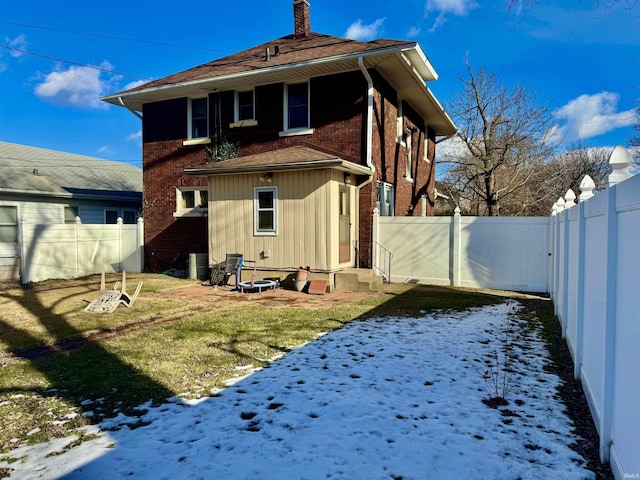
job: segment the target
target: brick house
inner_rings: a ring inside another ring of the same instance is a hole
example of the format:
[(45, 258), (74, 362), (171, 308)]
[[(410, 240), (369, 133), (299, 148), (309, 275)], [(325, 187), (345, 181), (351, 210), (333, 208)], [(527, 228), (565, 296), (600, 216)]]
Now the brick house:
[(425, 83), (438, 77), (418, 43), (392, 40), (357, 41), (311, 32), (308, 0), (293, 0), (295, 33), (102, 99), (142, 115), (145, 236), (145, 265), (150, 272), (184, 267), (189, 253), (208, 252), (211, 265), (224, 259), (225, 253), (240, 252), (257, 261), (259, 270), (282, 271), (308, 264), (315, 272), (332, 273), (358, 264), (369, 267), (372, 257), (371, 230), (373, 209), (378, 206), (382, 215), (433, 215), (434, 208), (435, 159), (436, 137), (455, 134), (455, 127)]

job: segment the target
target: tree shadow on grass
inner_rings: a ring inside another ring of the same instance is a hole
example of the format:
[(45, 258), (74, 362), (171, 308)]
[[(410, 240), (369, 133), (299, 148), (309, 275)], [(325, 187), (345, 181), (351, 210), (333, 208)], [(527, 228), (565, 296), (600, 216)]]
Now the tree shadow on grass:
[[(5, 375), (0, 375), (0, 399), (9, 404), (8, 409), (13, 405), (25, 409), (34, 419), (48, 413), (35, 411), (37, 407), (28, 408), (32, 396), (54, 399), (75, 407), (83, 413), (84, 422), (97, 423), (104, 416), (115, 415), (114, 410), (133, 412), (136, 406), (151, 400), (156, 404), (173, 395), (170, 390), (123, 361), (100, 344), (85, 337), (61, 315), (54, 312), (56, 305), (46, 306), (38, 299), (37, 292), (27, 288), (16, 294), (3, 292), (4, 299), (13, 302), (39, 320), (41, 327), (54, 339), (53, 343), (43, 341), (34, 335), (11, 324), (0, 316), (0, 339), (9, 355), (24, 362), (7, 361)], [(11, 426), (14, 436), (22, 440), (43, 441), (60, 434), (60, 429), (41, 428), (42, 432), (29, 438), (28, 432), (35, 426), (27, 420), (16, 426), (16, 421)], [(54, 415), (43, 423), (48, 427), (56, 419)], [(11, 446), (0, 442), (0, 451), (6, 450)], [(7, 371), (15, 372), (12, 378), (7, 378)], [(95, 412), (97, 406), (102, 412)], [(81, 426), (82, 421), (74, 425)], [(99, 399), (99, 406), (94, 402)]]

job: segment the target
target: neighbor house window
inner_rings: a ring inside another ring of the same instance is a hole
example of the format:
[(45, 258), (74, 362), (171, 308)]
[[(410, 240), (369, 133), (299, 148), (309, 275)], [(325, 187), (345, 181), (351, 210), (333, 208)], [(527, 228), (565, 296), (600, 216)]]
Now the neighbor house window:
[(381, 216), (394, 216), (394, 188), (391, 184), (384, 182), (377, 182), (377, 204)]
[(0, 206), (0, 243), (18, 243), (18, 223), (17, 206)]
[(405, 176), (407, 180), (412, 180), (412, 154), (413, 156), (412, 147), (412, 133), (411, 129), (407, 129), (405, 134), (406, 156), (406, 169)]
[(251, 120), (255, 120), (254, 97), (254, 90), (247, 91), (242, 91), (236, 92), (235, 99), (235, 121), (237, 122)]
[(182, 187), (176, 190), (176, 211), (173, 216), (180, 216), (192, 213), (201, 216), (208, 210), (208, 190), (201, 187)]
[(122, 218), (124, 224), (136, 224), (136, 211), (133, 209), (120, 208), (116, 209), (105, 209), (105, 224), (116, 224), (118, 218)]
[(285, 85), (285, 108), (284, 112), (285, 120), (285, 130), (304, 129), (308, 129), (310, 125), (309, 114), (309, 82), (291, 84)]
[(205, 98), (190, 99), (189, 106), (189, 118), (190, 132), (189, 130), (190, 139), (204, 138), (208, 138), (208, 100), (205, 96)]
[(254, 235), (277, 235), (277, 187), (254, 187)]
[(79, 214), (78, 207), (65, 207), (64, 211), (65, 221), (66, 224), (71, 224), (75, 223), (75, 218), (79, 216)]

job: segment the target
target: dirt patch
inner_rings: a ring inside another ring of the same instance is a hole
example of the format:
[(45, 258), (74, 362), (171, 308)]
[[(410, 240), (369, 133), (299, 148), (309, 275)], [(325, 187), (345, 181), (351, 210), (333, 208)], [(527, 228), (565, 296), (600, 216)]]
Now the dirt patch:
[(213, 287), (201, 285), (196, 285), (175, 290), (158, 292), (151, 295), (159, 298), (185, 299), (205, 303), (212, 303), (219, 307), (244, 306), (293, 307), (309, 309), (328, 309), (348, 304), (355, 303), (380, 294), (367, 292), (352, 292), (336, 291), (322, 295), (315, 295), (284, 289), (266, 290), (262, 292), (241, 293), (232, 287)]

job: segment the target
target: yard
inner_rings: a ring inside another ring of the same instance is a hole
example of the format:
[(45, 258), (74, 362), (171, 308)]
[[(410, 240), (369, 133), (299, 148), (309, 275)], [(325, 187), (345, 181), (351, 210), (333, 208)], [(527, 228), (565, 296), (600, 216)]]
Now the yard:
[[(597, 443), (579, 386), (571, 381), (571, 369), (548, 301), (522, 298), (515, 304), (505, 296), (444, 288), (392, 285), (382, 294), (333, 294), (315, 296), (283, 291), (243, 295), (223, 289), (216, 291), (193, 282), (154, 275), (130, 275), (128, 283), (145, 282), (133, 309), (120, 308), (109, 315), (87, 314), (82, 309), (97, 296), (100, 278), (48, 282), (0, 291), (0, 473), (17, 478), (55, 478), (76, 468), (75, 478), (99, 477), (198, 478), (210, 474), (228, 478), (255, 478), (254, 468), (266, 468), (260, 478), (339, 478), (359, 467), (366, 478), (452, 478), (486, 463), (491, 474), (511, 472), (505, 478), (540, 478), (561, 467), (572, 478), (607, 478), (607, 472), (597, 465)], [(494, 373), (507, 374), (506, 406), (487, 402), (503, 384), (490, 381)]]

